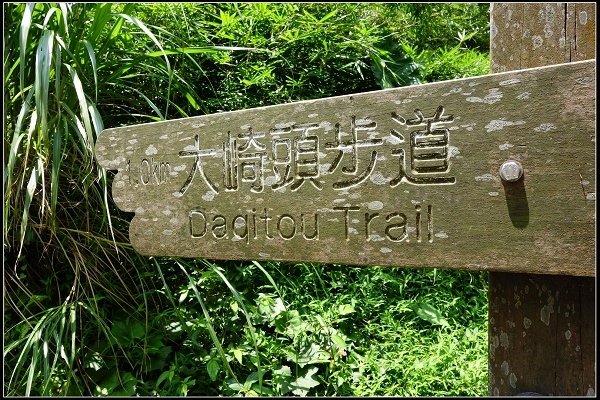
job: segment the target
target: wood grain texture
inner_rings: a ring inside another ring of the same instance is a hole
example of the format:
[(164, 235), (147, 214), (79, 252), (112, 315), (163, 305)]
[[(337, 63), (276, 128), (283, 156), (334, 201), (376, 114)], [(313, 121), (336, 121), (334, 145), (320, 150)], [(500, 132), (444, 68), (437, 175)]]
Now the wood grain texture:
[(595, 291), (592, 278), (506, 273), (490, 273), (489, 296), (490, 300), (489, 319), (489, 394), (493, 396), (512, 396), (525, 392), (534, 392), (551, 396), (587, 396), (595, 394), (595, 347), (594, 318)]
[[(594, 396), (596, 391), (595, 279), (590, 277), (536, 275), (515, 273), (489, 272), (489, 395), (512, 396), (525, 392), (535, 392), (545, 395)], [(595, 58), (595, 3), (537, 3), (533, 4), (493, 3), (491, 13), (491, 27), (492, 71), (501, 71)], [(594, 269), (594, 261), (589, 261), (588, 268)], [(595, 173), (585, 179), (595, 179)], [(589, 251), (594, 251), (592, 244)]]
[[(593, 276), (595, 205), (595, 60), (570, 64), (317, 100), (105, 130), (96, 142), (97, 161), (105, 168), (119, 170), (112, 187), (113, 199), (122, 210), (136, 212), (130, 228), (130, 241), (141, 254), (222, 259), (267, 259), (332, 263), (533, 272)], [(499, 178), (499, 166), (509, 158), (522, 162), (525, 179), (506, 186)], [(427, 118), (432, 119), (441, 106), (442, 112), (427, 131)], [(425, 119), (419, 123), (419, 109)], [(437, 159), (428, 156), (437, 151)]]
[(491, 14), (490, 33), (490, 48), (491, 68), (492, 72), (501, 72), (590, 59), (595, 59), (595, 24), (596, 12), (594, 3), (526, 3), (493, 3)]

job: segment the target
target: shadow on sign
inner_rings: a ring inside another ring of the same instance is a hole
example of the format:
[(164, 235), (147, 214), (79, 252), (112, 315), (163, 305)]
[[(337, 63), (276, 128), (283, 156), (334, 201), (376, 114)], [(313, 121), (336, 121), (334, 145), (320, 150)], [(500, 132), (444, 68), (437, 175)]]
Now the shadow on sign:
[(520, 179), (514, 182), (502, 182), (504, 187), (506, 201), (510, 218), (514, 227), (521, 229), (524, 229), (529, 224), (529, 208), (524, 182), (524, 177), (521, 177)]

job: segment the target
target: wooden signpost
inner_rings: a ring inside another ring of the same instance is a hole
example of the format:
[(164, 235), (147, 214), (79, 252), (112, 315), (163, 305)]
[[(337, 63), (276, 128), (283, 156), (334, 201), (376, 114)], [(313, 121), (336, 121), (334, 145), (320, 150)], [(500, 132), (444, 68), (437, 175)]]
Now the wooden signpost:
[[(195, 257), (215, 259), (259, 259), (415, 267), (429, 267), (594, 277), (595, 214), (595, 59), (436, 83), (104, 130), (96, 144), (96, 157), (102, 168), (117, 170), (112, 189), (113, 200), (122, 210), (136, 213), (129, 228), (132, 246), (143, 255)], [(501, 384), (515, 389), (520, 376), (500, 361), (498, 369), (509, 371)], [(493, 331), (489, 339), (504, 349), (508, 336)], [(497, 384), (490, 385), (490, 394), (501, 394)]]
[[(595, 182), (594, 143), (595, 61), (578, 63), (310, 101), (105, 130), (96, 144), (98, 162), (105, 168), (119, 170), (113, 184), (113, 198), (121, 210), (136, 212), (130, 228), (131, 243), (141, 254), (229, 259), (265, 259), (372, 265), (392, 265), (593, 275)], [(499, 168), (508, 160), (520, 161), (524, 175), (515, 182), (503, 181)]]
[[(583, 277), (569, 270), (559, 276), (541, 275), (548, 273), (523, 270), (519, 273), (490, 272), (489, 279), (489, 394), (506, 396), (529, 392), (558, 396), (592, 396), (596, 394), (596, 338), (595, 261), (591, 258), (586, 264), (591, 275)], [(591, 59), (595, 59), (595, 21), (596, 11), (594, 3), (494, 3), (491, 9), (491, 60), (492, 72), (507, 71)], [(590, 204), (595, 210), (595, 190), (586, 191), (584, 181), (595, 181), (595, 172), (582, 180), (582, 193), (594, 194)], [(575, 159), (562, 165), (566, 169), (578, 167)], [(596, 234), (590, 231), (594, 244), (589, 244), (589, 251), (594, 252)], [(593, 133), (591, 137), (595, 139), (595, 115), (589, 126)], [(568, 107), (581, 107), (579, 102), (573, 98)], [(567, 263), (567, 258), (577, 258), (573, 253), (562, 260)], [(595, 217), (590, 214), (590, 222), (595, 225)], [(587, 151), (595, 156), (595, 148)]]

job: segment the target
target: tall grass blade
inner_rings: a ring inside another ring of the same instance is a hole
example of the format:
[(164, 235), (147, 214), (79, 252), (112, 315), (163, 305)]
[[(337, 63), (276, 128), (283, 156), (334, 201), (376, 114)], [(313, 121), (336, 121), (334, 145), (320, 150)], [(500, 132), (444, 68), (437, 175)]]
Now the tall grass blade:
[[(65, 111), (69, 118), (66, 119), (71, 127), (78, 133), (77, 138), (78, 136), (81, 146), (82, 147), (75, 147), (82, 158), (90, 158), (86, 150), (89, 146), (88, 138), (83, 124), (77, 115), (72, 111), (68, 105), (63, 102), (59, 103), (64, 112)], [(66, 134), (69, 131), (65, 131)]]
[(88, 107), (88, 111), (91, 117), (92, 122), (96, 133), (96, 137), (104, 130), (104, 126), (102, 117), (99, 112), (95, 105), (96, 104), (90, 103)]
[[(154, 43), (161, 51), (164, 51), (163, 47), (152, 32), (141, 21), (134, 17), (126, 14), (117, 14), (117, 15), (140, 28)], [(167, 68), (169, 75), (169, 80), (167, 88), (167, 100), (164, 115), (164, 119), (166, 119), (168, 114), (168, 110), (170, 102), (170, 94), (172, 79), (171, 68), (170, 63), (168, 57), (164, 55), (165, 64)]]
[(37, 158), (37, 163), (38, 179), (41, 181), (40, 184), (42, 194), (41, 198), (41, 202), (39, 208), (39, 213), (40, 219), (42, 219), (46, 208), (46, 197), (45, 170), (44, 161), (41, 157)]
[(28, 46), (27, 40), (32, 20), (32, 11), (35, 4), (33, 3), (29, 3), (24, 6), (23, 17), (21, 22), (20, 31), (19, 41), (20, 55), (20, 92), (23, 93), (25, 84), (25, 68), (28, 63), (26, 59), (26, 50)]
[(21, 146), (21, 142), (25, 136), (25, 133), (20, 133), (25, 115), (29, 112), (31, 98), (33, 94), (31, 90), (21, 108), (14, 131), (7, 163), (4, 172), (5, 181), (4, 194), (4, 211), (3, 232), (5, 243), (9, 243), (8, 236), (11, 225), (11, 217), (10, 219), (11, 210), (16, 206), (12, 203), (14, 198), (12, 195), (13, 188), (14, 170), (18, 157), (18, 152)]
[(97, 70), (96, 57), (95, 53), (91, 44), (88, 40), (84, 39), (83, 42), (85, 46), (89, 56), (92, 67), (94, 79), (95, 99), (96, 104), (98, 100), (98, 79)]
[(192, 289), (203, 311), (204, 316), (206, 320), (209, 333), (214, 344), (226, 370), (228, 376), (233, 377), (238, 384), (239, 382), (230, 365), (227, 359), (223, 349), (214, 329), (211, 318), (199, 292), (194, 281), (182, 264), (178, 261), (176, 261), (177, 264), (184, 273), (188, 279), (189, 285)]
[(32, 200), (38, 183), (39, 171), (37, 170), (37, 166), (34, 166), (31, 171), (29, 179), (27, 184), (24, 203), (21, 220), (20, 243), (18, 254), (20, 256), (24, 243), (29, 224), (29, 213)]
[(36, 108), (39, 114), (40, 120), (40, 129), (44, 144), (48, 145), (48, 134), (47, 130), (48, 108), (50, 75), (54, 38), (54, 32), (48, 30), (44, 32), (37, 49), (35, 69), (35, 86)]
[(266, 50), (246, 47), (228, 46), (208, 46), (204, 47), (188, 47), (171, 49), (167, 49), (158, 51), (154, 51), (145, 53), (146, 56), (152, 57), (156, 57), (169, 55), (182, 54), (209, 54), (216, 53), (222, 51), (244, 51), (265, 52), (269, 50)]
[(95, 11), (91, 28), (90, 38), (91, 43), (95, 44), (103, 30), (105, 26), (111, 18), (111, 11), (112, 5), (109, 3), (105, 3), (103, 4), (99, 4), (95, 7)]
[(133, 87), (129, 87), (114, 83), (116, 84), (110, 84), (115, 86), (116, 87), (122, 87), (133, 91), (142, 97), (153, 110), (159, 117), (162, 120), (166, 120), (165, 116), (158, 108), (147, 96), (137, 89)]
[[(10, 388), (14, 378), (19, 376), (21, 372), (22, 367), (25, 361), (26, 356), (32, 348), (32, 344), (37, 342), (39, 340), (39, 336), (38, 332), (41, 330), (44, 325), (46, 320), (49, 318), (53, 311), (54, 310), (48, 310), (48, 312), (44, 313), (31, 332), (28, 336), (26, 341), (19, 353), (17, 361), (12, 372), (9, 380), (8, 387)], [(25, 320), (24, 323), (29, 324), (29, 321)]]
[(67, 122), (62, 118), (60, 118), (55, 127), (53, 136), (52, 153), (51, 185), (50, 210), (52, 216), (56, 217), (56, 207), (58, 199), (58, 191), (60, 183), (59, 176), (63, 155), (62, 141), (63, 133), (67, 128)]
[(272, 277), (264, 268), (260, 263), (255, 260), (251, 262), (260, 269), (267, 278), (280, 297), (282, 297), (281, 293), (277, 285)]
[(262, 375), (260, 359), (260, 353), (258, 347), (258, 342), (256, 333), (250, 317), (250, 314), (246, 308), (245, 303), (242, 298), (238, 291), (234, 288), (226, 277), (222, 273), (217, 266), (205, 260), (202, 261), (211, 268), (214, 272), (218, 274), (221, 279), (226, 285), (236, 300), (241, 306), (247, 322), (251, 335), (257, 356), (257, 364), (258, 372), (259, 386), (262, 392), (263, 381), (262, 383)]
[(63, 32), (65, 37), (69, 37), (69, 23), (68, 25), (71, 4), (61, 3), (63, 2), (59, 3), (59, 6), (62, 12), (61, 12), (63, 20)]
[(31, 360), (31, 364), (28, 366), (29, 371), (26, 384), (25, 395), (27, 397), (29, 397), (31, 393), (31, 389), (36, 370), (36, 364), (38, 360), (39, 346), (39, 335), (36, 335), (36, 340), (34, 341)]
[(81, 82), (77, 72), (71, 65), (65, 64), (70, 73), (78, 101), (79, 102), (80, 114), (82, 118), (85, 129), (84, 128), (86, 149), (89, 155), (93, 157), (94, 151), (94, 147), (93, 145), (94, 141), (88, 108), (87, 102), (84, 90)]
[(77, 331), (76, 326), (76, 312), (75, 305), (71, 304), (69, 308), (69, 318), (71, 333), (71, 352), (69, 360), (67, 365), (68, 369), (72, 370), (75, 359), (76, 351), (76, 335)]
[(56, 12), (58, 12), (60, 16), (61, 11), (57, 8), (55, 7), (51, 7), (48, 11), (44, 19), (42, 27), (43, 30), (46, 30), (47, 26), (51, 19), (53, 14)]
[[(62, 82), (61, 78), (62, 72), (62, 53), (60, 44), (59, 40), (59, 45), (55, 47), (55, 62), (54, 73), (55, 91), (54, 95), (56, 100), (59, 101), (62, 95)], [(61, 115), (61, 111), (59, 107), (57, 109), (58, 118), (60, 119)]]

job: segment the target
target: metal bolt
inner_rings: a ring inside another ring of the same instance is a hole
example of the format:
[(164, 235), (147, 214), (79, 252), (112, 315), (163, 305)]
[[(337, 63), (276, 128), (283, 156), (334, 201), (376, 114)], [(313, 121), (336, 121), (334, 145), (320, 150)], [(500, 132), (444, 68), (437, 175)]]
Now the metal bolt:
[(508, 182), (514, 182), (518, 180), (522, 177), (523, 173), (523, 167), (518, 161), (514, 160), (508, 160), (503, 163), (499, 169), (499, 173), (502, 180)]

